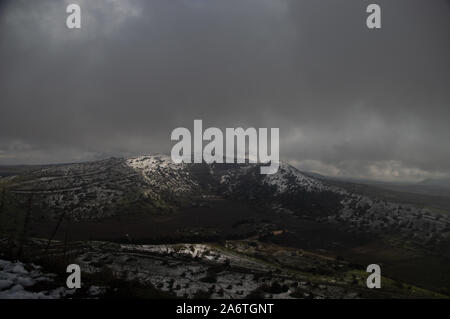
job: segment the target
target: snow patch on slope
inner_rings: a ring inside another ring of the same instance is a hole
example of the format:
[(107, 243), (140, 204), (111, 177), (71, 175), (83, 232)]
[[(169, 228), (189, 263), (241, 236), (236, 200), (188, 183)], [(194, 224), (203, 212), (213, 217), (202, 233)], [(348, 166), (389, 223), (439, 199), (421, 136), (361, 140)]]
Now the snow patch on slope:
[(317, 192), (327, 190), (327, 186), (324, 185), (320, 182), (303, 174), (298, 170), (290, 165), (282, 162), (277, 173), (265, 176), (264, 181), (265, 184), (276, 186), (278, 193), (283, 193), (290, 190), (293, 187), (299, 186), (307, 191), (312, 192)]
[(24, 264), (20, 262), (12, 262), (0, 259), (0, 299), (50, 299), (61, 298), (74, 292), (62, 287), (47, 291), (33, 292), (28, 289), (39, 282), (52, 282), (56, 276), (56, 275), (48, 273), (43, 273), (40, 266), (37, 266), (33, 264), (29, 266), (29, 270), (26, 269)]
[(131, 158), (127, 160), (127, 165), (136, 170), (140, 170), (144, 172), (151, 172), (156, 170), (159, 168), (164, 169), (168, 169), (179, 170), (184, 168), (186, 164), (180, 163), (182, 164), (177, 164), (173, 163), (170, 157), (166, 155), (153, 155), (151, 156), (140, 156), (135, 158)]
[(127, 159), (126, 164), (131, 168), (141, 174), (148, 185), (155, 189), (162, 189), (169, 190), (176, 193), (188, 192), (194, 190), (198, 185), (196, 181), (192, 179), (187, 169), (187, 164), (183, 163), (178, 164), (173, 162), (169, 156), (165, 155), (153, 155), (151, 156), (143, 156)]

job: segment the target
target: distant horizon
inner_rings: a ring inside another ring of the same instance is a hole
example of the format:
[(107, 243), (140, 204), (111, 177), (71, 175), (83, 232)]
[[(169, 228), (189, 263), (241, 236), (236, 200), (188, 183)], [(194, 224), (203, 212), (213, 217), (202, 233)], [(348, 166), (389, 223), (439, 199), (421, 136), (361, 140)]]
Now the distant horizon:
[[(317, 171), (309, 170), (305, 170), (298, 167), (290, 161), (281, 159), (279, 163), (286, 163), (294, 167), (300, 171), (308, 174), (319, 175), (325, 178), (335, 179), (353, 182), (373, 182), (378, 183), (414, 185), (429, 180), (434, 181), (438, 181), (450, 179), (450, 176), (437, 177), (433, 178), (426, 178), (414, 180), (390, 179), (378, 179), (359, 176), (332, 175), (328, 175)], [(150, 153), (137, 155), (123, 156), (118, 155), (114, 156), (106, 156), (101, 158), (75, 161), (31, 163), (7, 164), (0, 164), (0, 167), (22, 167), (45, 166), (67, 165), (80, 164), (103, 161), (111, 159), (126, 159), (150, 156), (158, 156), (162, 155), (170, 158), (170, 153), (162, 152), (158, 152), (154, 153)], [(261, 163), (256, 163), (253, 165), (258, 165)], [(247, 162), (244, 164), (252, 164)]]

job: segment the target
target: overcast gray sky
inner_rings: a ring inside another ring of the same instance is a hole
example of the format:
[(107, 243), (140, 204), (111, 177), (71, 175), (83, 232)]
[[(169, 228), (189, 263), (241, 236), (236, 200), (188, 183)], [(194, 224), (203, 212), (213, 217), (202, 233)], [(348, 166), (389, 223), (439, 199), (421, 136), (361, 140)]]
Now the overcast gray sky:
[[(15, 0), (0, 2), (0, 164), (73, 162), (116, 156), (128, 156), (171, 151), (171, 130), (181, 126), (192, 128), (194, 119), (202, 119), (205, 127), (280, 127), (280, 157), (300, 168), (329, 175), (363, 177), (392, 180), (419, 180), (423, 178), (450, 175), (450, 0), (320, 0), (99, 0), (93, 1)], [(66, 5), (73, 2), (80, 4), (82, 11), (82, 30), (66, 29)], [(382, 30), (367, 30), (365, 23), (368, 3), (378, 3), (382, 9)]]

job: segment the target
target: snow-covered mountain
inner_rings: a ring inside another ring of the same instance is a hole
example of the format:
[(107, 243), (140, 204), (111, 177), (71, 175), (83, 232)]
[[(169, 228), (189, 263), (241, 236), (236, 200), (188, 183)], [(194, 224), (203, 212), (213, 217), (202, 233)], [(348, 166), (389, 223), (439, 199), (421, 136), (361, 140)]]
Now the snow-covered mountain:
[(66, 209), (74, 218), (85, 219), (103, 217), (117, 213), (115, 208), (133, 204), (138, 202), (161, 209), (175, 208), (189, 198), (194, 198), (206, 195), (231, 196), (237, 191), (244, 181), (250, 179), (255, 185), (268, 188), (273, 187), (273, 195), (280, 194), (291, 191), (293, 186), (300, 187), (306, 191), (320, 191), (324, 189), (322, 183), (311, 178), (307, 177), (291, 166), (283, 164), (277, 174), (271, 175), (260, 175), (257, 171), (259, 166), (247, 164), (174, 164), (167, 155), (155, 155), (124, 159), (113, 158), (101, 161), (72, 164), (57, 165), (2, 179), (7, 189), (24, 202), (33, 194), (33, 202), (38, 203), (42, 209), (58, 212)]
[(377, 233), (396, 232), (423, 241), (436, 242), (448, 237), (450, 229), (450, 220), (447, 214), (436, 213), (428, 209), (401, 203), (389, 202), (365, 195), (350, 192), (303, 173), (288, 164), (283, 163), (275, 175), (260, 175), (259, 164), (174, 164), (167, 155), (153, 155), (126, 159), (114, 158), (93, 162), (50, 166), (20, 175), (0, 179), (0, 186), (8, 191), (11, 204), (25, 209), (30, 201), (34, 209), (54, 218), (63, 214), (75, 220), (96, 220), (112, 216), (140, 213), (170, 214), (182, 208), (194, 206), (199, 202), (221, 199), (243, 202), (248, 205), (280, 213), (284, 213), (320, 222), (343, 225), (350, 230)]

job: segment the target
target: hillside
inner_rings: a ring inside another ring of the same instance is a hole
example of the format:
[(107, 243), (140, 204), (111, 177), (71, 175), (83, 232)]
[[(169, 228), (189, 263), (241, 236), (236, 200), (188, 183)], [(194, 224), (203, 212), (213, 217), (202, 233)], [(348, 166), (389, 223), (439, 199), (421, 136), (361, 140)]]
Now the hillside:
[[(279, 171), (272, 175), (260, 175), (258, 164), (173, 164), (168, 156), (154, 155), (126, 159), (114, 158), (95, 162), (44, 166), (0, 179), (2, 196), (0, 215), (2, 233), (20, 241), (24, 234), (36, 238), (71, 241), (100, 240), (125, 244), (220, 243), (229, 240), (256, 240), (261, 243), (271, 243), (279, 246), (313, 251), (335, 258), (344, 258), (357, 264), (382, 263), (390, 275), (407, 282), (438, 291), (448, 291), (450, 280), (448, 266), (450, 255), (450, 214), (400, 201), (388, 200), (377, 193), (328, 181), (302, 172), (287, 164), (281, 164)], [(434, 273), (431, 277), (424, 274), (430, 270)]]

